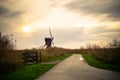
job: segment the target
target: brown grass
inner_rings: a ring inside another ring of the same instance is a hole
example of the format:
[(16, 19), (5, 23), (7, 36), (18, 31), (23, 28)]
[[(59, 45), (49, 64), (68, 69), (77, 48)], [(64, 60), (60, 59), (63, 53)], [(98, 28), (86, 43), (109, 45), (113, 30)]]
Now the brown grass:
[(120, 65), (120, 41), (116, 40), (111, 41), (113, 42), (108, 43), (108, 44), (101, 47), (100, 46), (95, 44), (96, 45), (89, 45), (87, 49), (81, 49), (82, 54), (83, 53), (87, 53), (91, 54), (97, 59), (106, 63), (115, 64)]

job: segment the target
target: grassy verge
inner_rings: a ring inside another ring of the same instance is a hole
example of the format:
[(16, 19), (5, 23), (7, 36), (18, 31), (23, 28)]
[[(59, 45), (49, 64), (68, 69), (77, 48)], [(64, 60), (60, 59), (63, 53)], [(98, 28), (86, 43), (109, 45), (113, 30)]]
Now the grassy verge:
[(27, 66), (23, 68), (22, 69), (12, 73), (5, 75), (7, 76), (0, 77), (0, 80), (34, 80), (35, 79), (42, 74), (50, 69), (55, 65), (53, 64), (35, 64), (33, 65)]
[(49, 62), (50, 62), (58, 60), (63, 60), (72, 55), (73, 54), (63, 54), (65, 55), (61, 56), (50, 58), (46, 61)]
[[(33, 65), (27, 66), (15, 72), (10, 73), (4, 76), (0, 77), (0, 80), (32, 80), (36, 79), (36, 78), (50, 69), (55, 65), (53, 64), (35, 64)], [(48, 59), (48, 62), (59, 60), (62, 60), (72, 55), (70, 54), (65, 54), (65, 55), (57, 57), (51, 58)]]
[(99, 68), (110, 70), (114, 71), (118, 71), (119, 73), (120, 69), (120, 66), (117, 65), (107, 64), (103, 62), (96, 60), (92, 55), (88, 54), (82, 54), (83, 58), (86, 60), (89, 65)]

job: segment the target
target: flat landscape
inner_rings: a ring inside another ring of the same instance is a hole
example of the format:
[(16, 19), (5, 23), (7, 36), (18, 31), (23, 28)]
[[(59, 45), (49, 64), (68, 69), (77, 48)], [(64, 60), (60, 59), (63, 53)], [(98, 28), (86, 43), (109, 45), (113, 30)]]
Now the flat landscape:
[(0, 80), (120, 80), (120, 0), (0, 0)]

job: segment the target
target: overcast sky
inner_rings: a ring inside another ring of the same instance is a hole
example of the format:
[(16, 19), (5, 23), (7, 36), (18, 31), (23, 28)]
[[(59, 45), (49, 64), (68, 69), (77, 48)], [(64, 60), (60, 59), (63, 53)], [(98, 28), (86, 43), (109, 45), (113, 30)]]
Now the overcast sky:
[(13, 34), (15, 39), (17, 40), (17, 48), (20, 49), (38, 47), (44, 45), (44, 39), (45, 37), (49, 37), (49, 27), (51, 28), (52, 34), (54, 38), (54, 45), (59, 47), (70, 48), (80, 48), (80, 46), (85, 46), (87, 42), (88, 43), (94, 43), (98, 44), (105, 43), (114, 39), (116, 39), (120, 40), (120, 1), (118, 0), (0, 0), (0, 31), (4, 34)]

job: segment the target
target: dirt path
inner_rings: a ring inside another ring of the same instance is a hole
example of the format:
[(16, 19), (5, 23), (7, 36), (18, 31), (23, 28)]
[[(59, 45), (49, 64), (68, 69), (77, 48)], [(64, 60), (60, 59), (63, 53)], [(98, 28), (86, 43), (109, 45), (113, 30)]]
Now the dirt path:
[(35, 80), (120, 80), (120, 72), (116, 72), (105, 70), (92, 67), (87, 64), (84, 60), (81, 55), (75, 54), (72, 55), (72, 56), (59, 63), (54, 67), (43, 75), (41, 76), (37, 79)]

